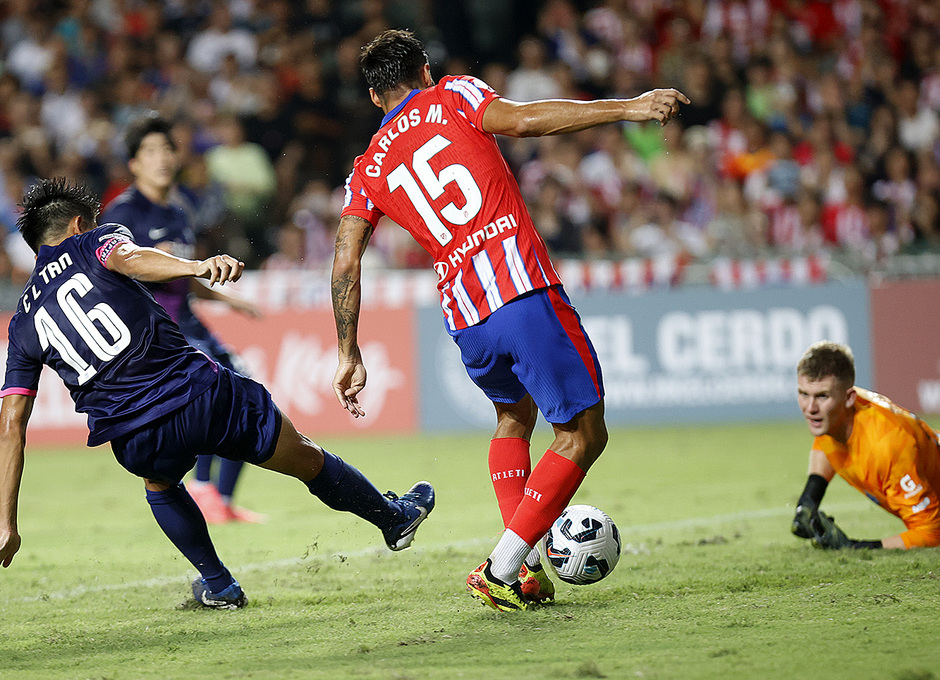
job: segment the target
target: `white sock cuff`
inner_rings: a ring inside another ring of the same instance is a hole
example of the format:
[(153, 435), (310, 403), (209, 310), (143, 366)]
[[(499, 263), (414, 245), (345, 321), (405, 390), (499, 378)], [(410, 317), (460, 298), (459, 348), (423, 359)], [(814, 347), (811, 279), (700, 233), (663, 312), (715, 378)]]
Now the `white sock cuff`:
[(532, 548), (527, 556), (526, 555), (525, 562), (526, 566), (533, 568), (539, 566), (541, 563), (541, 557), (537, 546)]
[(506, 529), (497, 544), (490, 556), (491, 565), (490, 572), (496, 578), (506, 583), (512, 583), (518, 580), (518, 575), (524, 560), (533, 548), (513, 531)]

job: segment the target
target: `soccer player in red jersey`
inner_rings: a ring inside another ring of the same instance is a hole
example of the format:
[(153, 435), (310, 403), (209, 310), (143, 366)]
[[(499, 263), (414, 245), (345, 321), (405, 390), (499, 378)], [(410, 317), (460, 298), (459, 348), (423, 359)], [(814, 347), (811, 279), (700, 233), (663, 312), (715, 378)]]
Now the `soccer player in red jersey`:
[[(480, 79), (448, 75), (435, 85), (422, 44), (408, 31), (388, 30), (364, 47), (359, 60), (374, 103), (387, 115), (347, 180), (345, 202), (337, 233), (332, 279), (332, 294), (339, 346), (339, 364), (332, 385), (339, 401), (355, 418), (364, 415), (357, 396), (367, 383), (357, 339), (360, 296), (361, 258), (378, 219), (384, 214), (407, 230), (433, 257), (446, 327), (459, 347), (469, 375), (495, 405), (498, 426), (489, 448), (490, 472), (506, 529), (487, 561), (469, 575), (470, 593), (497, 610), (525, 609), (528, 602), (554, 598), (554, 587), (542, 568), (535, 545), (566, 506), (607, 443), (601, 371), (595, 351), (565, 293), (543, 241), (533, 225), (516, 182), (495, 141), (495, 134), (523, 137), (574, 132), (605, 123), (657, 120), (665, 124), (688, 99), (676, 90), (655, 90), (629, 100), (513, 102), (502, 98)], [(531, 468), (529, 443), (539, 409), (554, 428), (555, 440), (535, 467)]]

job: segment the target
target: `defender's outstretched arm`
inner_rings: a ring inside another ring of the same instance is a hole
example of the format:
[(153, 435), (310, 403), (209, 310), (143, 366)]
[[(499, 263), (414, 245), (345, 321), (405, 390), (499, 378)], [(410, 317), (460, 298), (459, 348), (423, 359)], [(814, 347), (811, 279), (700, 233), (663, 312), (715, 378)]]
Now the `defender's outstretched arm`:
[(140, 281), (159, 283), (190, 277), (206, 279), (210, 285), (236, 281), (240, 278), (245, 264), (228, 255), (218, 255), (199, 261), (180, 258), (158, 249), (139, 246), (133, 243), (122, 243), (109, 255), (105, 266), (110, 270)]
[(30, 395), (16, 394), (8, 394), (2, 398), (0, 409), (0, 565), (8, 567), (19, 548), (21, 541), (17, 525), (18, 496), (23, 472), (26, 429), (32, 410), (35, 397)]

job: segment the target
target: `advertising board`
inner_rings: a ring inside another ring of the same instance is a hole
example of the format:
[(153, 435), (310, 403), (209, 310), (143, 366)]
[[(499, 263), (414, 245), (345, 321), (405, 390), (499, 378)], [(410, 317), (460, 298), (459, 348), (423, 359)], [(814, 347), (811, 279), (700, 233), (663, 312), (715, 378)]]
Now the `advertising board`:
[[(855, 351), (859, 384), (871, 384), (868, 295), (863, 281), (842, 284), (722, 292), (709, 288), (656, 291), (636, 296), (595, 293), (572, 299), (598, 352), (606, 388), (606, 413), (610, 424), (636, 424), (750, 421), (800, 417), (796, 406), (795, 365), (806, 347), (814, 341), (825, 339), (849, 343)], [(458, 425), (491, 429), (494, 423), (493, 407), (465, 375), (456, 347), (444, 330), (439, 310), (425, 309), (419, 313), (421, 372), (421, 425), (424, 430), (454, 429)]]
[(885, 283), (871, 288), (874, 383), (877, 389), (898, 404), (920, 415), (940, 415), (940, 280), (908, 280)]
[(200, 316), (209, 327), (238, 353), (248, 374), (266, 386), (279, 406), (290, 418), (298, 430), (314, 438), (326, 434), (351, 434), (363, 432), (413, 432), (417, 428), (414, 347), (414, 313), (411, 307), (388, 308), (374, 307), (363, 311), (359, 331), (360, 346), (368, 374), (367, 386), (359, 398), (367, 416), (356, 420), (340, 406), (332, 390), (332, 380), (337, 367), (336, 334), (332, 310), (326, 309), (285, 310), (266, 314), (263, 318), (253, 320), (214, 305), (205, 304), (199, 308)]
[[(199, 305), (199, 314), (210, 328), (239, 354), (249, 375), (265, 384), (278, 404), (299, 430), (315, 439), (320, 436), (377, 432), (413, 432), (417, 428), (414, 347), (414, 313), (411, 307), (369, 309), (363, 315), (360, 326), (360, 344), (368, 372), (368, 384), (360, 399), (367, 416), (356, 420), (339, 406), (331, 385), (337, 363), (335, 329), (332, 312), (326, 309), (272, 312), (257, 320), (248, 319), (211, 303)], [(84, 416), (75, 412), (73, 403), (63, 383), (49, 368), (44, 368), (28, 430), (29, 446), (64, 445), (82, 445), (88, 436)], [(9, 323), (10, 313), (0, 316), (5, 328)], [(6, 355), (6, 338), (4, 334), (0, 351)]]

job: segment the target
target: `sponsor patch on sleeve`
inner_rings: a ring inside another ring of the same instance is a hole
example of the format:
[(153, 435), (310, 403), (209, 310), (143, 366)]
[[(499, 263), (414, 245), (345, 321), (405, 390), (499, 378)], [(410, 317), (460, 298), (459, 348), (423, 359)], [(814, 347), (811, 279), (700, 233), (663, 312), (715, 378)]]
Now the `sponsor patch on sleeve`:
[(110, 238), (97, 248), (96, 253), (97, 258), (102, 265), (105, 266), (108, 259), (116, 247), (130, 240), (119, 235), (110, 235)]

